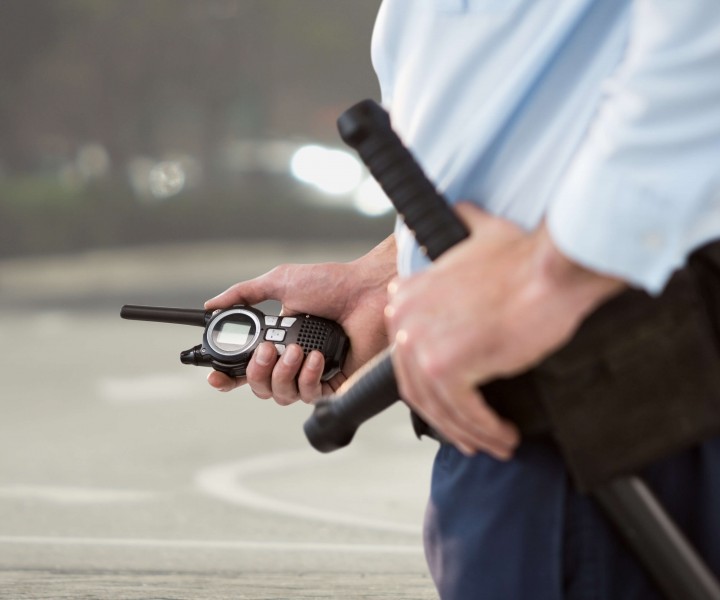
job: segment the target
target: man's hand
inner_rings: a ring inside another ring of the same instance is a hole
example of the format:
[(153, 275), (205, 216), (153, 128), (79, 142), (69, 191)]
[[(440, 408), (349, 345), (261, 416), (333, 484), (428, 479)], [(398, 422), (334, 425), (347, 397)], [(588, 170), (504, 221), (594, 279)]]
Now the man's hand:
[(204, 304), (206, 309), (226, 308), (235, 304), (251, 305), (270, 299), (279, 300), (282, 304), (282, 315), (307, 313), (333, 320), (341, 325), (350, 339), (350, 349), (342, 371), (325, 384), (320, 381), (324, 366), (322, 354), (318, 351), (311, 352), (305, 361), (301, 347), (291, 343), (280, 358), (273, 344), (266, 342), (258, 347), (248, 365), (245, 378), (231, 378), (221, 372), (213, 371), (208, 377), (209, 384), (221, 391), (229, 391), (240, 385), (248, 384), (256, 396), (265, 399), (274, 398), (279, 404), (286, 405), (300, 399), (309, 403), (336, 390), (351, 373), (388, 345), (383, 316), (387, 295), (387, 285), (395, 274), (395, 244), (392, 235), (366, 255), (350, 263), (327, 263), (312, 265), (282, 265), (255, 279), (237, 284)]
[(470, 237), (444, 254), (423, 273), (391, 283), (386, 319), (390, 339), (395, 341), (393, 361), (401, 395), (428, 423), (466, 454), (485, 451), (500, 459), (509, 459), (519, 439), (517, 429), (489, 408), (477, 390), (478, 385), (499, 377), (523, 372), (566, 343), (589, 312), (604, 300), (619, 291), (623, 284), (618, 280), (591, 272), (568, 260), (557, 250), (544, 226), (529, 234), (506, 220), (490, 216), (474, 205), (464, 204), (457, 208), (471, 230)]

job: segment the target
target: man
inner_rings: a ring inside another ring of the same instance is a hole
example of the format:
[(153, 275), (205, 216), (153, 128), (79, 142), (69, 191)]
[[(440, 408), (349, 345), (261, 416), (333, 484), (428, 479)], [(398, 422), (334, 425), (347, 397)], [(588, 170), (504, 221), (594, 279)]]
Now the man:
[[(236, 285), (207, 304), (208, 309), (277, 298), (288, 313), (307, 311), (339, 321), (353, 341), (345, 376), (392, 340), (396, 344), (393, 359), (402, 398), (447, 440), (436, 458), (425, 536), (429, 567), (443, 599), (466, 599), (655, 598), (652, 587), (586, 498), (574, 492), (552, 445), (520, 440), (516, 428), (491, 410), (476, 391), (477, 384), (525, 371), (564, 344), (593, 309), (628, 285), (658, 293), (694, 248), (720, 235), (720, 4), (712, 0), (673, 2), (669, 0), (581, 0), (557, 2), (534, 0), (386, 0), (381, 8), (373, 39), (373, 60), (393, 124), (433, 180), (456, 207), (472, 235), (428, 267), (404, 227), (363, 258), (345, 265), (285, 265), (255, 280)], [(647, 476), (711, 565), (720, 570), (720, 499), (720, 441), (714, 440), (654, 467)], [(270, 345), (257, 351), (242, 382), (212, 372), (209, 383), (222, 391), (247, 382), (258, 396), (287, 403), (300, 398), (310, 403), (320, 395), (321, 357), (312, 353), (303, 365), (299, 348), (289, 347), (280, 359)], [(395, 246), (400, 278), (395, 279)]]

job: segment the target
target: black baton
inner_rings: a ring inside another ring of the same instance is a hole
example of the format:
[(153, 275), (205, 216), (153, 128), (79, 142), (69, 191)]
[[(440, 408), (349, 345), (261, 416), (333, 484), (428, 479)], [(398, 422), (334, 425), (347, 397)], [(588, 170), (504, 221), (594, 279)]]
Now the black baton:
[[(433, 260), (468, 236), (468, 231), (427, 177), (392, 128), (388, 114), (372, 100), (365, 100), (347, 110), (338, 120), (338, 129), (343, 140), (357, 151), (429, 258)], [(621, 477), (590, 492), (668, 600), (720, 600), (720, 587), (712, 573), (642, 481), (636, 477)], [(391, 357), (391, 348), (378, 355), (350, 378), (334, 396), (321, 399), (303, 428), (312, 446), (323, 452), (329, 452), (349, 444), (360, 425), (396, 402), (399, 398)]]
[[(339, 116), (337, 123), (341, 138), (358, 153), (428, 257), (433, 261), (447, 250), (467, 237), (469, 232), (437, 190), (392, 128), (389, 116), (385, 110), (372, 100), (363, 100)], [(317, 401), (313, 415), (303, 424), (306, 436), (313, 447), (322, 452), (329, 452), (348, 445), (361, 424), (389, 407), (399, 399), (391, 358), (391, 348), (378, 355), (350, 378), (336, 395)]]

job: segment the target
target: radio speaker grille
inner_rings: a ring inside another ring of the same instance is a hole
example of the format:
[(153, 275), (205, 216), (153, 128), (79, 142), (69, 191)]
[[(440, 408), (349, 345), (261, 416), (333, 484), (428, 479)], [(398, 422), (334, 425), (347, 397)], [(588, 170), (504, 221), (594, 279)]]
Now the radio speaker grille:
[(327, 340), (329, 332), (329, 327), (322, 323), (306, 319), (302, 324), (299, 332), (297, 341), (304, 350), (305, 355), (314, 350), (322, 350)]

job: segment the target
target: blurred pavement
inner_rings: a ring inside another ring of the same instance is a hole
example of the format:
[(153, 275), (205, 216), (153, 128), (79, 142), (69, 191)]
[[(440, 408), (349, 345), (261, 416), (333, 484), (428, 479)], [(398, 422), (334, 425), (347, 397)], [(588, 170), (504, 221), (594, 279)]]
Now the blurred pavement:
[(421, 526), (435, 444), (414, 439), (405, 407), (397, 406), (363, 427), (351, 447), (327, 456), (311, 451), (301, 429), (311, 409), (303, 404), (283, 408), (240, 390), (224, 396), (205, 384), (206, 370), (179, 364), (179, 352), (199, 342), (200, 328), (122, 321), (118, 315), (123, 303), (148, 303), (195, 307), (236, 281), (257, 275), (281, 262), (346, 260), (362, 254), (364, 247), (282, 246), (270, 242), (261, 244), (216, 244), (147, 248), (64, 257), (0, 261), (0, 331), (5, 349), (0, 387), (0, 598), (199, 599), (249, 598), (258, 599), (325, 598), (436, 599), (422, 556)]

